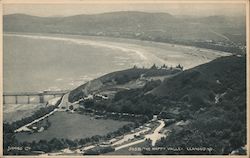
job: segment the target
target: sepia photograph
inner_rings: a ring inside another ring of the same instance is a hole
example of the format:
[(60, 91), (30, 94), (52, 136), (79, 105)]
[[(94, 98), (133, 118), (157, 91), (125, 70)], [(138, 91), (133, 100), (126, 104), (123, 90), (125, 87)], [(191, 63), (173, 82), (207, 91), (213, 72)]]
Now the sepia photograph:
[(247, 75), (248, 69), (249, 47), (249, 0), (207, 1), (203, 0), (185, 1), (162, 0), (156, 1), (147, 0), (135, 1), (130, 0), (124, 1), (80, 1), (59, 0), (41, 2), (33, 0), (6, 1), (1, 2), (2, 14), (2, 105), (2, 156), (84, 156), (88, 155), (117, 156), (141, 156), (202, 155), (227, 156), (240, 155), (244, 157), (249, 157), (248, 119), (247, 92), (249, 92)]

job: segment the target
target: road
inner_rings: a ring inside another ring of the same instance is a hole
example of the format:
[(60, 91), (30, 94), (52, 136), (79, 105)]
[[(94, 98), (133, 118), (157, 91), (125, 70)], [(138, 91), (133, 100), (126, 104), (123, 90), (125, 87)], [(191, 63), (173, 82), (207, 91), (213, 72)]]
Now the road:
[(69, 103), (68, 99), (69, 95), (69, 93), (66, 93), (63, 97), (59, 105), (58, 106), (59, 110), (63, 105), (68, 105)]
[(122, 139), (112, 144), (112, 146), (114, 146), (122, 144), (125, 142), (130, 141), (128, 140), (134, 139), (135, 136), (139, 136), (141, 134), (146, 132), (150, 130), (151, 129), (147, 127), (147, 128), (144, 129), (135, 133), (125, 135)]
[[(143, 142), (147, 140), (145, 139), (150, 139), (152, 142), (152, 146), (155, 146), (156, 141), (162, 138), (162, 137), (166, 137), (165, 135), (160, 133), (160, 132), (165, 125), (165, 122), (162, 120), (158, 120), (158, 121), (160, 124), (154, 131), (152, 134), (145, 135), (144, 139), (136, 140), (138, 141), (130, 142), (131, 143), (120, 145), (122, 146), (115, 147), (115, 150), (119, 150), (124, 148), (132, 146)], [(131, 138), (131, 135), (136, 135), (134, 134), (130, 134), (129, 133), (129, 138)], [(126, 142), (124, 140), (128, 140), (127, 141), (130, 139), (124, 139), (123, 140), (122, 142)], [(119, 144), (117, 142), (113, 144), (112, 147), (115, 144), (115, 145)], [(126, 138), (128, 137), (128, 135), (126, 136), (123, 137)], [(142, 133), (144, 132), (139, 132)], [(118, 142), (120, 143), (119, 140)]]
[(139, 140), (126, 144), (119, 146), (115, 148), (115, 151), (125, 148), (138, 144), (143, 142), (147, 139), (145, 138), (140, 140)]
[(145, 138), (153, 140), (152, 141), (152, 146), (155, 146), (156, 141), (162, 139), (160, 138), (167, 137), (165, 135), (160, 133), (161, 129), (165, 126), (165, 122), (161, 120), (158, 120), (158, 121), (160, 124), (155, 130), (153, 133), (154, 134), (149, 134), (145, 136)]

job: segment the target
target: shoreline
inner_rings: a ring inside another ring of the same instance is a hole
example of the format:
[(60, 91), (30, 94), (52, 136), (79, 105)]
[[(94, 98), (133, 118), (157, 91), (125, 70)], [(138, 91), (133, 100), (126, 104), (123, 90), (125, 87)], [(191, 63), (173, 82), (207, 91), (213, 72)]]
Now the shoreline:
[(127, 42), (131, 41), (136, 42), (142, 42), (154, 44), (165, 45), (173, 45), (179, 47), (192, 49), (192, 48), (204, 50), (217, 52), (218, 53), (224, 53), (233, 55), (231, 54), (233, 53), (218, 50), (214, 49), (211, 49), (200, 47), (195, 46), (191, 45), (187, 45), (171, 43), (154, 41), (152, 40), (143, 40), (130, 38), (116, 37), (107, 36), (89, 35), (69, 34), (67, 33), (63, 34), (57, 33), (48, 33), (24, 32), (4, 32), (3, 30), (3, 35), (7, 34), (20, 35), (37, 35), (48, 36), (48, 37), (52, 35), (53, 36), (66, 36), (69, 38), (73, 39), (73, 37), (78, 37), (78, 39), (91, 38), (102, 41), (103, 40), (108, 40), (108, 42), (116, 41), (120, 41), (116, 43), (125, 42), (123, 41)]

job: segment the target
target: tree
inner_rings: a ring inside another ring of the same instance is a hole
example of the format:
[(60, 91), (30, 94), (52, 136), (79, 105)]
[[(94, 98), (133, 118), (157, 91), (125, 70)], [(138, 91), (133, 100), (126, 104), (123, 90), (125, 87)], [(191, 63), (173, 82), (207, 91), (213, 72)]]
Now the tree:
[(233, 149), (235, 149), (239, 148), (244, 145), (241, 138), (239, 134), (234, 134), (230, 139), (229, 141)]
[(176, 67), (176, 68), (180, 68), (179, 69), (183, 70), (183, 65), (182, 67), (179, 63)]
[(82, 145), (86, 144), (86, 139), (80, 139), (79, 144)]
[(167, 67), (164, 63), (161, 68), (167, 68)]
[(97, 142), (101, 139), (100, 136), (96, 135), (94, 136), (92, 136), (91, 139), (95, 142)]
[(72, 147), (76, 147), (77, 145), (78, 144), (74, 141), (67, 139), (65, 141), (67, 145), (67, 146)]
[(3, 150), (4, 154), (8, 154), (8, 146), (13, 146), (17, 145), (17, 141), (15, 137), (14, 130), (10, 124), (6, 123), (4, 123), (3, 126), (3, 145), (4, 143), (3, 148), (4, 148)]
[(156, 65), (154, 63), (153, 66), (149, 69), (157, 69)]
[(71, 110), (75, 109), (74, 108), (73, 105), (70, 105), (69, 108)]
[(56, 138), (54, 138), (48, 142), (48, 144), (50, 147), (50, 149), (59, 150), (57, 149), (62, 149), (63, 147), (63, 145), (61, 141)]
[(128, 75), (126, 74), (125, 74), (121, 76), (119, 76), (114, 80), (119, 84), (123, 84), (129, 81), (130, 79)]

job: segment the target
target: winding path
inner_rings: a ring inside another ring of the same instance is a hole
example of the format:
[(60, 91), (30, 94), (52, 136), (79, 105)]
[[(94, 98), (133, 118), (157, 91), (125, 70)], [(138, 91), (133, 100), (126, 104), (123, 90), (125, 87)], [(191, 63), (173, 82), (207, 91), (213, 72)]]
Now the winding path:
[(167, 137), (165, 135), (160, 133), (161, 129), (165, 126), (165, 122), (161, 120), (158, 120), (158, 121), (160, 124), (155, 130), (153, 133), (154, 134), (149, 134), (145, 136), (145, 138), (153, 140), (152, 141), (152, 146), (155, 146), (156, 141), (164, 137)]
[[(155, 146), (156, 141), (162, 138), (163, 137), (167, 137), (163, 134), (160, 134), (160, 132), (165, 125), (165, 122), (162, 120), (158, 120), (158, 121), (160, 124), (154, 131), (152, 134), (144, 135), (146, 136), (142, 139), (132, 142), (131, 142), (127, 144), (122, 145), (117, 147), (115, 147), (115, 151), (125, 148), (141, 143), (147, 140), (148, 139), (152, 140), (152, 146)], [(132, 135), (131, 133), (130, 135)], [(135, 135), (134, 133), (133, 135)]]

